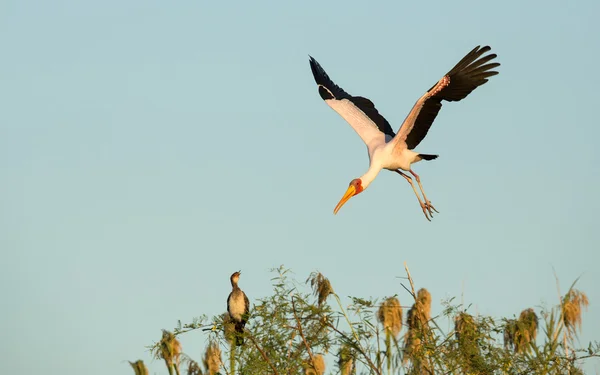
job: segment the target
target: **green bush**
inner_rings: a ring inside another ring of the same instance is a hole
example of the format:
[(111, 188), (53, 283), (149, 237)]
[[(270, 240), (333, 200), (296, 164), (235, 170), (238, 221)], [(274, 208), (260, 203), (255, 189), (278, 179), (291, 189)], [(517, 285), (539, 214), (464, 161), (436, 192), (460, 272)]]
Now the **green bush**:
[[(407, 267), (409, 286), (402, 285), (410, 297), (406, 321), (402, 321), (403, 308), (397, 296), (388, 296), (380, 300), (351, 297), (351, 304), (345, 308), (328, 279), (319, 273), (312, 273), (306, 281), (312, 290), (290, 278), (290, 271), (281, 267), (274, 270), (273, 293), (269, 296), (255, 300), (244, 334), (245, 344), (236, 347), (227, 313), (209, 319), (203, 316), (186, 325), (179, 324), (172, 332), (164, 332), (162, 340), (149, 347), (155, 358), (164, 359), (170, 374), (174, 368), (178, 374), (181, 353), (183, 366), (187, 366), (187, 374), (204, 374), (198, 363), (181, 352), (181, 346), (175, 337), (195, 331), (209, 336), (209, 344), (203, 360), (205, 374), (343, 374), (581, 374), (579, 367), (586, 359), (600, 356), (600, 345), (596, 342), (583, 349), (574, 347), (581, 324), (582, 311), (588, 306), (587, 296), (572, 286), (556, 306), (537, 312), (530, 308), (523, 309), (518, 318), (497, 318), (469, 314), (463, 306), (453, 304), (453, 299), (443, 302), (444, 309), (440, 316), (431, 317), (431, 295), (424, 287), (415, 292), (414, 284)], [(445, 333), (437, 323), (441, 319), (453, 319), (454, 329)], [(227, 362), (222, 361), (221, 351), (230, 356)], [(138, 360), (136, 374), (145, 366)], [(326, 369), (326, 357), (333, 366)]]

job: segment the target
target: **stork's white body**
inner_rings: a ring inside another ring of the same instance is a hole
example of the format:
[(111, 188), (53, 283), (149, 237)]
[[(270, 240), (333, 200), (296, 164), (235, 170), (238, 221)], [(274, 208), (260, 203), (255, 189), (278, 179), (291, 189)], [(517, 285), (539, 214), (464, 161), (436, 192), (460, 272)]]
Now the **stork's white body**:
[(384, 169), (393, 170), (401, 169), (405, 171), (409, 171), (411, 165), (421, 160), (418, 156), (419, 154), (400, 145), (389, 142), (386, 144), (376, 148), (373, 156), (375, 163), (381, 163)]
[(410, 171), (410, 165), (421, 160), (418, 153), (408, 149), (405, 143), (400, 141), (399, 136), (393, 137), (383, 133), (375, 126), (372, 120), (368, 117), (348, 99), (334, 100), (336, 99), (326, 99), (325, 102), (348, 122), (365, 143), (368, 151), (370, 166), (368, 171), (361, 178), (365, 189), (375, 178), (382, 169), (394, 170), (401, 169), (405, 171)]
[(401, 146), (392, 142), (387, 142), (387, 143), (375, 146), (369, 152), (369, 162), (370, 166), (368, 171), (361, 178), (363, 181), (363, 187), (365, 187), (372, 182), (379, 172), (383, 169), (394, 171), (398, 169), (408, 171), (411, 169), (411, 165), (421, 160), (418, 153)]

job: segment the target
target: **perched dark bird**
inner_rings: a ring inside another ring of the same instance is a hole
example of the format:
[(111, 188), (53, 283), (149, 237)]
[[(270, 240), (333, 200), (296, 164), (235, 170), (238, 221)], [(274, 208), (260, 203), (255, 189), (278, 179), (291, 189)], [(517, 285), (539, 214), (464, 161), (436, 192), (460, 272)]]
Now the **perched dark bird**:
[(232, 290), (227, 299), (227, 310), (231, 318), (235, 325), (236, 339), (236, 345), (242, 345), (244, 342), (243, 338), (244, 328), (249, 316), (250, 304), (249, 300), (245, 293), (239, 288), (238, 283), (241, 271), (233, 273), (230, 278)]
[[(351, 181), (346, 192), (334, 210), (334, 215), (351, 198), (366, 189), (383, 168), (398, 173), (409, 182), (427, 219), (430, 220), (435, 209), (424, 193), (419, 176), (411, 169), (411, 165), (422, 160), (435, 160), (439, 155), (424, 154), (412, 151), (425, 137), (442, 106), (442, 101), (460, 101), (478, 87), (486, 83), (489, 77), (499, 74), (492, 70), (501, 64), (490, 61), (496, 58), (496, 54), (485, 54), (491, 50), (489, 46), (481, 47), (477, 46), (466, 55), (445, 75), (417, 100), (396, 135), (389, 123), (378, 111), (370, 100), (364, 97), (350, 95), (332, 81), (318, 62), (310, 56), (310, 66), (321, 98), (350, 124), (367, 146), (371, 166), (364, 175)], [(422, 202), (411, 177), (401, 171), (409, 171), (415, 178), (423, 196)]]

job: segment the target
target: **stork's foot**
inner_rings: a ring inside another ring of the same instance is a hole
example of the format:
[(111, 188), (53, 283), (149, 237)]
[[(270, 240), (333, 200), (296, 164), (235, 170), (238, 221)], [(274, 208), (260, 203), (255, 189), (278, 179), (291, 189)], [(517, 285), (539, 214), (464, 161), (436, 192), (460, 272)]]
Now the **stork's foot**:
[(432, 210), (436, 212), (437, 213), (439, 213), (435, 208), (430, 201), (426, 201), (425, 205), (428, 210), (429, 213), (431, 217), (433, 217), (433, 213)]
[(425, 216), (429, 222), (433, 217), (433, 211), (436, 211), (434, 212), (439, 213), (431, 203), (430, 201), (426, 201), (426, 203), (421, 203), (421, 207)]
[(430, 221), (433, 216), (430, 212), (429, 207), (426, 205), (422, 203), (421, 202), (421, 207), (424, 214), (427, 220)]

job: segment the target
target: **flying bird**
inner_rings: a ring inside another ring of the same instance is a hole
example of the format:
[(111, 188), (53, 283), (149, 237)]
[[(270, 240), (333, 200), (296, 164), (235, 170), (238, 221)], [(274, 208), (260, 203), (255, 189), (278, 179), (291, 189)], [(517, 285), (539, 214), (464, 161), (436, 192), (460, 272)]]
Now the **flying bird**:
[[(422, 160), (435, 160), (439, 155), (419, 153), (413, 150), (425, 137), (442, 106), (442, 101), (459, 101), (465, 98), (474, 90), (487, 82), (489, 77), (496, 75), (499, 72), (491, 70), (501, 65), (490, 61), (498, 56), (494, 54), (485, 54), (492, 49), (488, 46), (477, 46), (467, 54), (446, 74), (425, 93), (416, 102), (396, 134), (389, 123), (378, 111), (370, 100), (364, 97), (351, 95), (335, 84), (316, 60), (310, 56), (310, 66), (321, 97), (327, 104), (347, 121), (366, 144), (370, 161), (369, 168), (365, 174), (351, 181), (345, 194), (334, 209), (335, 215), (350, 198), (363, 192), (373, 181), (381, 170), (385, 169), (398, 173), (410, 183), (426, 218), (430, 221), (434, 211), (438, 212), (426, 196), (419, 177), (410, 166)], [(415, 178), (423, 197), (422, 201), (417, 191), (411, 177), (402, 171), (408, 171)]]
[(243, 335), (245, 325), (247, 322), (249, 314), (250, 306), (249, 300), (245, 293), (239, 288), (238, 283), (241, 271), (236, 271), (230, 277), (230, 281), (232, 286), (232, 290), (227, 299), (227, 310), (231, 318), (235, 324), (236, 340), (236, 345), (242, 345), (244, 342), (242, 335)]

